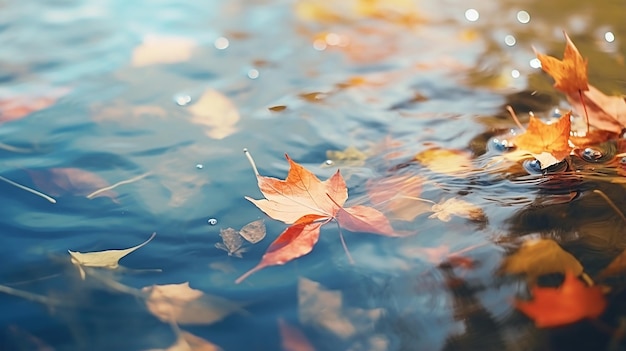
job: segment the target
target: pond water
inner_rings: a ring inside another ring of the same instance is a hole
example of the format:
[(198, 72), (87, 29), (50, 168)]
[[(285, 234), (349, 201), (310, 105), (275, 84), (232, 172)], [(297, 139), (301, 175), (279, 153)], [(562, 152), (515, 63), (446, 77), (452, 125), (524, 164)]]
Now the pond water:
[[(0, 257), (0, 350), (282, 350), (529, 350), (622, 349), (624, 342), (590, 323), (542, 331), (512, 306), (515, 296), (528, 296), (525, 278), (498, 274), (504, 257), (529, 236), (552, 238), (580, 260), (588, 273), (597, 272), (626, 247), (621, 210), (626, 207), (624, 186), (601, 178), (616, 176), (614, 155), (626, 151), (620, 142), (598, 147), (610, 156), (598, 163), (575, 162), (588, 178), (535, 174), (527, 163), (494, 163), (503, 152), (494, 140), (516, 127), (503, 106), (512, 105), (525, 124), (529, 111), (546, 117), (569, 106), (551, 86), (552, 81), (533, 64), (533, 48), (560, 57), (565, 29), (589, 62), (590, 82), (613, 95), (626, 91), (623, 4), (618, 2), (502, 0), (498, 1), (252, 0), (186, 2), (171, 0), (106, 1), (58, 0), (0, 3), (0, 156), (2, 160), (0, 191)], [(284, 265), (267, 267), (236, 285), (235, 280), (258, 263), (268, 246), (288, 226), (267, 216), (243, 197), (263, 198), (243, 149), (250, 150), (262, 175), (285, 179), (288, 169), (285, 153), (324, 180), (340, 168), (349, 189), (348, 205), (372, 205), (386, 190), (411, 198), (386, 213), (397, 230), (407, 234), (400, 238), (342, 231), (353, 263), (344, 251), (336, 225), (325, 225), (313, 252)], [(154, 239), (122, 259), (115, 270), (73, 265), (68, 251), (88, 252), (129, 248), (145, 241), (154, 233)], [(268, 234), (262, 241), (220, 250), (221, 230), (240, 228), (262, 218)], [(148, 295), (162, 285), (186, 283), (202, 296), (192, 308), (185, 304), (189, 289), (151, 306)], [(458, 198), (472, 209), (459, 215), (433, 214), (431, 202), (440, 204)], [(613, 321), (623, 317), (624, 305), (611, 303)], [(215, 345), (194, 346), (191, 334)], [(50, 199), (20, 188), (11, 182), (37, 190)]]

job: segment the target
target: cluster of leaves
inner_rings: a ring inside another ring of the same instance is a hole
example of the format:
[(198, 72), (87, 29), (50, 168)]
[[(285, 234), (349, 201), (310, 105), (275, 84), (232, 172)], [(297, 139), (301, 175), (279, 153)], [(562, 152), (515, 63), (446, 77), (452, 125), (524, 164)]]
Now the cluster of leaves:
[(536, 53), (544, 71), (555, 79), (554, 87), (565, 94), (570, 104), (579, 115), (584, 116), (586, 124), (585, 128), (580, 130), (572, 130), (571, 120), (572, 114), (568, 112), (552, 123), (546, 123), (531, 115), (527, 129), (512, 141), (518, 149), (517, 156), (531, 155), (539, 161), (543, 170), (562, 161), (578, 149), (604, 142), (615, 138), (621, 134), (626, 125), (626, 102), (623, 97), (606, 95), (588, 83), (587, 68), (587, 61), (582, 56), (569, 37), (565, 33), (566, 47), (562, 60), (542, 54)]

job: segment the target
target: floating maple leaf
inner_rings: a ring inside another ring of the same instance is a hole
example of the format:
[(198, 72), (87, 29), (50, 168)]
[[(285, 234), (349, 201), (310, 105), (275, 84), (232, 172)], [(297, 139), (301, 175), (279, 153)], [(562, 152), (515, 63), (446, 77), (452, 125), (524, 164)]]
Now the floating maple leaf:
[(571, 127), (570, 113), (566, 113), (553, 123), (547, 124), (535, 117), (531, 115), (527, 129), (524, 133), (517, 136), (514, 140), (515, 145), (521, 150), (527, 151), (533, 156), (540, 161), (542, 170), (561, 161), (569, 155), (571, 151), (569, 143), (569, 139)]
[(597, 286), (588, 286), (582, 282), (571, 272), (567, 272), (564, 280), (560, 287), (556, 288), (532, 287), (531, 292), (534, 299), (529, 301), (515, 300), (515, 307), (534, 320), (536, 326), (541, 328), (562, 326), (582, 320), (586, 318), (596, 318), (600, 316), (605, 309), (607, 304), (601, 288)]
[(566, 40), (566, 45), (562, 60), (546, 55), (539, 53), (535, 50), (535, 53), (541, 64), (544, 71), (552, 76), (555, 81), (554, 87), (557, 89), (566, 93), (578, 93), (582, 91), (588, 90), (587, 63), (587, 59), (583, 58), (578, 50), (566, 33), (564, 33)]
[(334, 219), (345, 229), (357, 232), (368, 232), (390, 236), (396, 235), (387, 218), (380, 212), (373, 208), (365, 206), (342, 207), (348, 197), (347, 187), (339, 171), (325, 181), (321, 181), (311, 172), (292, 160), (285, 155), (291, 167), (285, 180), (257, 175), (258, 186), (266, 198), (258, 200), (249, 197), (245, 197), (270, 217), (288, 224), (293, 224), (282, 233), (270, 246), (258, 265), (237, 279), (238, 284), (251, 274), (265, 267), (275, 265), (281, 265), (311, 252), (319, 237), (321, 226)]
[[(542, 69), (555, 80), (555, 88), (565, 93), (569, 102), (577, 112), (584, 113), (587, 124), (599, 129), (619, 134), (626, 125), (626, 102), (623, 97), (613, 96), (607, 96), (593, 86), (588, 84), (587, 67), (587, 61), (583, 57), (565, 32), (566, 46), (562, 60), (535, 52), (542, 65)], [(589, 127), (586, 132), (589, 133)]]

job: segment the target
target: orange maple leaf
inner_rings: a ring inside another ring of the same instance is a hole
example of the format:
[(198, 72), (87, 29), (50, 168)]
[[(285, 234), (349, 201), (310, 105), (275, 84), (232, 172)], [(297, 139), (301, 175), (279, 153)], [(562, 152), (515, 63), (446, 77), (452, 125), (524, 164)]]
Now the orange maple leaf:
[(531, 292), (534, 299), (529, 301), (519, 300), (515, 300), (515, 307), (535, 321), (535, 325), (540, 328), (561, 326), (576, 322), (588, 318), (596, 318), (600, 316), (606, 308), (607, 304), (603, 294), (601, 288), (597, 286), (588, 286), (582, 282), (572, 272), (566, 272), (565, 279), (560, 287), (555, 288), (532, 287)]
[[(515, 145), (522, 150), (528, 151), (536, 157), (543, 153), (547, 153), (553, 156), (555, 160), (552, 164), (562, 161), (566, 157), (570, 154), (571, 148), (569, 144), (569, 140), (571, 128), (570, 113), (568, 112), (553, 123), (547, 124), (533, 116), (530, 117), (529, 124), (526, 131), (522, 134), (518, 135), (514, 140)], [(542, 163), (542, 169), (551, 165)]]
[(535, 49), (535, 53), (541, 64), (543, 70), (551, 76), (555, 81), (554, 87), (559, 90), (566, 93), (579, 93), (579, 91), (584, 91), (588, 90), (587, 64), (587, 59), (583, 58), (578, 50), (566, 33), (564, 33), (566, 40), (566, 46), (564, 51), (563, 60), (539, 53)]
[(255, 200), (249, 197), (245, 197), (270, 217), (292, 225), (285, 230), (269, 247), (259, 263), (249, 271), (236, 280), (237, 284), (255, 272), (265, 267), (275, 265), (281, 265), (311, 252), (319, 237), (321, 226), (335, 219), (340, 226), (350, 231), (361, 232), (368, 232), (382, 235), (397, 236), (385, 215), (373, 208), (364, 206), (343, 207), (348, 195), (346, 184), (339, 171), (325, 181), (319, 180), (314, 174), (285, 155), (290, 165), (290, 169), (285, 180), (257, 175), (258, 186), (266, 199)]

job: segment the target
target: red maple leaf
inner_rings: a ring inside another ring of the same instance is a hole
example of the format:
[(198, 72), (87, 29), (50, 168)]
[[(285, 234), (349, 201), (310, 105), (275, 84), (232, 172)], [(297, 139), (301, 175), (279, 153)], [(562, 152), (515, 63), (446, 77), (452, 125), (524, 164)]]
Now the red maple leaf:
[(285, 180), (257, 175), (258, 185), (265, 198), (258, 200), (245, 197), (272, 218), (291, 225), (270, 245), (260, 262), (256, 266), (235, 281), (239, 283), (252, 274), (267, 266), (281, 265), (311, 252), (319, 237), (321, 226), (333, 220), (346, 230), (357, 232), (367, 232), (389, 236), (397, 236), (385, 215), (371, 207), (363, 206), (343, 207), (348, 197), (346, 184), (338, 169), (335, 174), (325, 181), (321, 181), (311, 172), (289, 158), (285, 155), (290, 165), (290, 169)]
[(535, 325), (540, 328), (547, 327), (555, 327), (570, 324), (588, 318), (596, 318), (600, 316), (605, 309), (607, 304), (603, 294), (601, 288), (597, 286), (588, 286), (577, 278), (572, 272), (566, 272), (565, 279), (560, 287), (556, 288), (532, 287), (531, 292), (534, 299), (529, 301), (515, 300), (515, 307), (535, 321)]

